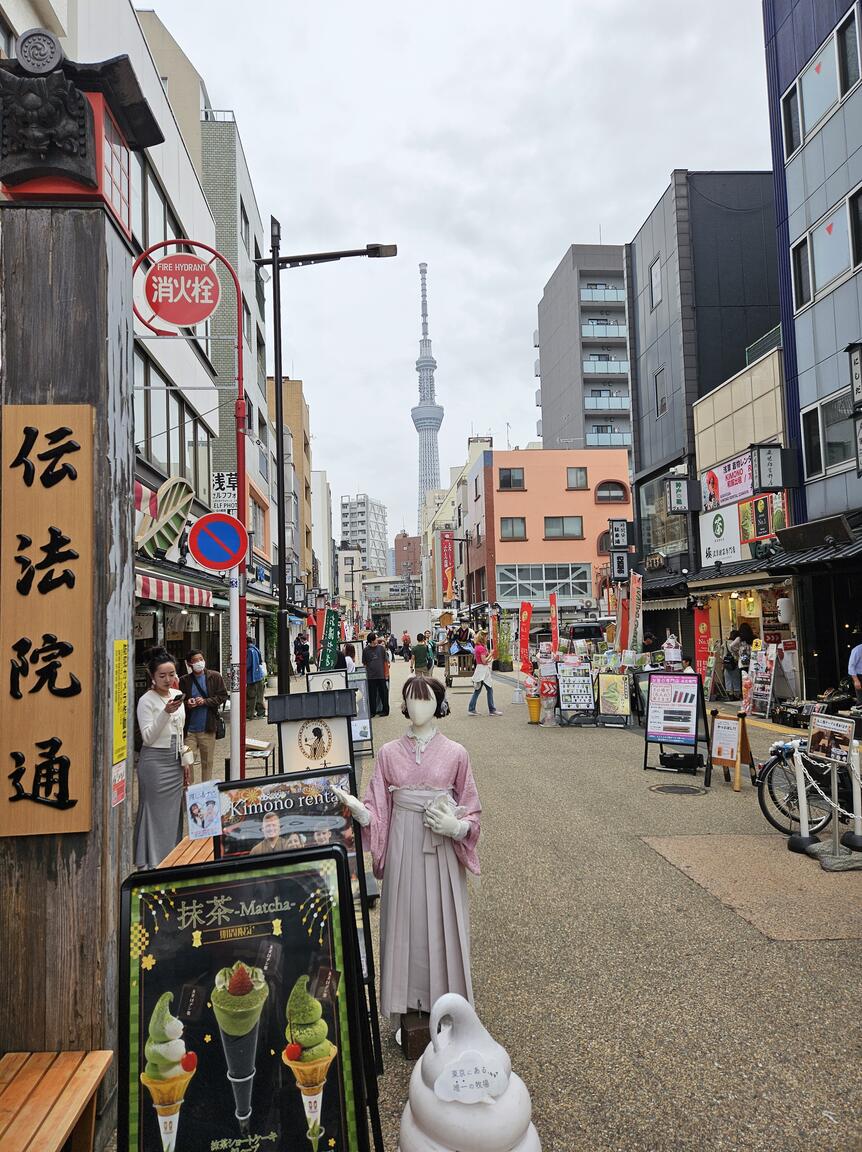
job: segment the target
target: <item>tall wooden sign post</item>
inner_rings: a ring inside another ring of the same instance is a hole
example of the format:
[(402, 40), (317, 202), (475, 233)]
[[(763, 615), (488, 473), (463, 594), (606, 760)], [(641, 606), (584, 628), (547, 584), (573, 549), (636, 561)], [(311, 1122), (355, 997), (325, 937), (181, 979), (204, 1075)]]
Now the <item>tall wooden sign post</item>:
[[(2, 60), (0, 180), (10, 200), (0, 204), (2, 331), (0, 335), (0, 670), (0, 959), (0, 1050), (42, 1051), (116, 1048), (119, 887), (131, 867), (132, 804), (123, 798), (129, 769), (127, 676), (132, 624), (134, 573), (132, 514), (134, 466), (129, 152), (163, 140), (126, 57), (81, 66), (65, 60), (56, 38), (40, 28), (19, 37), (15, 60)], [(103, 1088), (97, 1143), (114, 1123), (116, 1064)]]

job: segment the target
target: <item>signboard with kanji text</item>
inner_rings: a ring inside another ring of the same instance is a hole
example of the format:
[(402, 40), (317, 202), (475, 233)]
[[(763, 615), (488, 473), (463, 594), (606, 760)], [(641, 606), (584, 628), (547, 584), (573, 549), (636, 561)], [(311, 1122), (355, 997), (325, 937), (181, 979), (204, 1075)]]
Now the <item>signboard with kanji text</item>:
[(154, 316), (173, 325), (185, 327), (194, 327), (209, 318), (218, 306), (220, 294), (220, 286), (217, 274), (209, 262), (197, 256), (186, 253), (176, 253), (156, 261), (147, 271), (144, 284), (144, 291), (147, 303)]

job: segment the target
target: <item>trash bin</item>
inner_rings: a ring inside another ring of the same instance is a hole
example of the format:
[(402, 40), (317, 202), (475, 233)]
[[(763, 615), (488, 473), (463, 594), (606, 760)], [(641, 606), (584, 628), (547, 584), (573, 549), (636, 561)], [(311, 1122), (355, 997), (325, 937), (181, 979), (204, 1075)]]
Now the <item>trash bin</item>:
[(529, 716), (529, 723), (534, 724), (539, 724), (541, 717), (541, 698), (538, 696), (528, 696), (527, 701)]

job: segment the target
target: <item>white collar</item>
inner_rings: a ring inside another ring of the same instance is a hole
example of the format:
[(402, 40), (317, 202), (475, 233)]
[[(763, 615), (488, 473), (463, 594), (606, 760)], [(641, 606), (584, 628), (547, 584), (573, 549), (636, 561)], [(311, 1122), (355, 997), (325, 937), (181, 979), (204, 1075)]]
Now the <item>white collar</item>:
[(415, 746), (415, 758), (417, 764), (421, 762), (421, 755), (435, 736), (437, 735), (437, 731), (436, 727), (431, 727), (429, 731), (423, 735), (417, 735), (410, 726), (407, 731), (406, 735), (408, 739), (414, 742)]

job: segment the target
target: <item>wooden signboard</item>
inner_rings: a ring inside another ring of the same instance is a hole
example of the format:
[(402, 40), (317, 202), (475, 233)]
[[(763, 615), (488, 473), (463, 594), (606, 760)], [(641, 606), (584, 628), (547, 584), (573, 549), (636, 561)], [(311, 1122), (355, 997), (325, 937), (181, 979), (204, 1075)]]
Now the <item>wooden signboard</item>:
[[(717, 766), (723, 768), (725, 781), (730, 783), (732, 774), (733, 791), (741, 791), (742, 771), (742, 764), (747, 763), (753, 779), (753, 760), (748, 737), (745, 714), (741, 712), (734, 718), (719, 716), (718, 711), (711, 711), (712, 724), (709, 761), (711, 766)], [(711, 771), (708, 767), (706, 781), (708, 787), (711, 778)]]
[(337, 1149), (341, 1152), (368, 1152), (367, 1093), (370, 1087), (364, 1050), (361, 983), (357, 969), (353, 912), (345, 849), (334, 846), (270, 858), (234, 860), (131, 876), (122, 888), (118, 1152), (151, 1152), (155, 1149)]
[(94, 680), (93, 620), (94, 578), (92, 558), (94, 543), (93, 406), (83, 405), (7, 405), (2, 408), (2, 454), (0, 496), (0, 639), (6, 683), (2, 730), (3, 791), (0, 806), (0, 836), (19, 836), (89, 831), (92, 826), (91, 800), (93, 763), (92, 702), (94, 691), (110, 692), (110, 680)]

